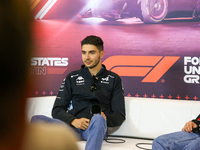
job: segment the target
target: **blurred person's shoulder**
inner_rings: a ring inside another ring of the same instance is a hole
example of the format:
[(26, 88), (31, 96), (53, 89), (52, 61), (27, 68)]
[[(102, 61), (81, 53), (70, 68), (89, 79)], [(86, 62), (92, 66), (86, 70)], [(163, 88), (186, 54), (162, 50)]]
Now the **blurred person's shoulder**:
[(27, 130), (27, 134), (25, 137), (23, 150), (78, 150), (78, 147), (76, 143), (77, 139), (72, 129), (67, 127), (68, 126), (57, 124), (51, 124), (38, 123), (29, 125)]

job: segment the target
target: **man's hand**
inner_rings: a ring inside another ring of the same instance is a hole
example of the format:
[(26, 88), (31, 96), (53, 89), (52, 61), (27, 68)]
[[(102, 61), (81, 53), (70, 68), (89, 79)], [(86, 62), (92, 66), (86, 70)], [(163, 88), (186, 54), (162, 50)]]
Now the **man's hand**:
[(105, 119), (107, 122), (107, 118), (105, 114), (103, 113), (105, 112), (101, 112), (101, 114)]
[(193, 128), (197, 128), (197, 126), (194, 122), (190, 121), (186, 123), (182, 130), (183, 131), (191, 133), (194, 133), (192, 132)]
[(90, 123), (90, 120), (86, 118), (83, 118), (79, 119), (75, 119), (71, 122), (71, 126), (72, 125), (76, 128), (80, 129), (85, 130), (87, 129)]

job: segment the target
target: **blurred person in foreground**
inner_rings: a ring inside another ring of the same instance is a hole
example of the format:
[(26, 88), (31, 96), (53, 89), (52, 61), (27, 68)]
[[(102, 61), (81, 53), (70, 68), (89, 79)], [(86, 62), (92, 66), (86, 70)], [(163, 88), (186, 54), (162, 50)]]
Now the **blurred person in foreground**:
[[(0, 87), (0, 93), (1, 97), (0, 102), (0, 150), (55, 150), (76, 150), (78, 149), (75, 142), (75, 138), (72, 132), (67, 129), (66, 126), (58, 125), (53, 125), (49, 126), (41, 124), (29, 125), (26, 120), (26, 104), (27, 94), (31, 86), (30, 82), (29, 69), (30, 60), (33, 49), (32, 33), (31, 26), (32, 19), (29, 5), (29, 1), (21, 0), (1, 0), (0, 3), (0, 69), (0, 80), (1, 78)], [(58, 143), (56, 141), (62, 139)], [(59, 147), (56, 146), (59, 144)]]

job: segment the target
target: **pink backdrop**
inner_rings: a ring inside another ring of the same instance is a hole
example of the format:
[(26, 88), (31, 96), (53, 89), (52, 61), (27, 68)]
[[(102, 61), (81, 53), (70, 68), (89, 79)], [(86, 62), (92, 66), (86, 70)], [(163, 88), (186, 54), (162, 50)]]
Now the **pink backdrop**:
[[(30, 93), (30, 96), (45, 96), (56, 95), (63, 80), (69, 72), (80, 68), (82, 64), (81, 55), (81, 50), (80, 41), (88, 35), (95, 35), (99, 36), (103, 39), (106, 53), (103, 62), (109, 70), (116, 72), (121, 76), (125, 92), (125, 96), (172, 99), (189, 100), (200, 100), (200, 94), (199, 90), (200, 86), (200, 71), (200, 41), (199, 37), (200, 33), (200, 22), (195, 20), (190, 17), (166, 19), (160, 23), (156, 24), (146, 24), (136, 17), (121, 19), (114, 21), (108, 21), (102, 18), (98, 17), (79, 18), (78, 15), (83, 13), (86, 9), (87, 1), (75, 0), (41, 0), (43, 1), (35, 0), (32, 3), (33, 14), (36, 18), (34, 22), (34, 34), (36, 51), (31, 61), (31, 73), (34, 78), (35, 85)], [(44, 6), (48, 4), (49, 8)], [(40, 12), (46, 12), (44, 13), (37, 14)]]

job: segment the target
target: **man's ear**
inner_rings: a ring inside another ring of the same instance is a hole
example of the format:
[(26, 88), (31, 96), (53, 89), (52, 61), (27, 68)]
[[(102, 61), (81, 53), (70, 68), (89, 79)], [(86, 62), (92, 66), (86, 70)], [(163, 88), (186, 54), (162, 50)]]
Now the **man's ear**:
[(100, 58), (104, 58), (103, 57), (105, 53), (105, 51), (103, 49), (100, 53)]

